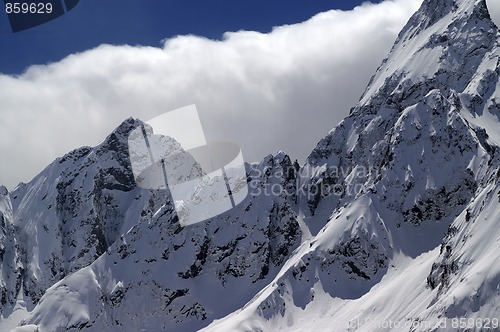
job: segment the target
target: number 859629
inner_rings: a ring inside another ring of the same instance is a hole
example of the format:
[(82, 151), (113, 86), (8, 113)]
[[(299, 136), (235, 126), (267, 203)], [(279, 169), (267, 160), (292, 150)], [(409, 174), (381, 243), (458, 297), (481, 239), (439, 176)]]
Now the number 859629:
[(42, 3), (44, 2), (37, 3), (16, 2), (12, 3), (6, 3), (5, 8), (6, 13), (9, 14), (48, 14), (52, 13), (53, 8), (52, 3)]

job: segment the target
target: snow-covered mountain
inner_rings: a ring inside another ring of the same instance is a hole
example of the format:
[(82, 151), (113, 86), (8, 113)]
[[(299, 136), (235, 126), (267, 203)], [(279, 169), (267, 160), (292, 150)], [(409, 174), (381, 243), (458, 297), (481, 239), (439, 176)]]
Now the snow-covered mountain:
[[(6, 235), (2, 239), (5, 255), (3, 259), (5, 302), (2, 309), (10, 314), (19, 298), (39, 305), (31, 313), (41, 330), (54, 331), (87, 327), (97, 331), (117, 329), (130, 331), (147, 330), (194, 330), (241, 307), (273, 278), (294, 249), (301, 244), (301, 229), (293, 206), (297, 197), (286, 195), (267, 196), (259, 192), (272, 187), (287, 188), (293, 194), (298, 166), (284, 153), (266, 157), (260, 165), (247, 165), (250, 194), (237, 208), (206, 222), (183, 228), (180, 224), (169, 196), (164, 191), (142, 189), (135, 185), (128, 152), (129, 134), (143, 123), (139, 120), (127, 119), (97, 147), (78, 149), (55, 161), (29, 183), (21, 185), (9, 194), (2, 186), (1, 215)], [(182, 151), (178, 143), (166, 137), (165, 150), (168, 155), (175, 155)], [(60, 320), (44, 313), (47, 307), (61, 314)], [(55, 293), (42, 296), (52, 284)], [(69, 306), (66, 301), (76, 301)]]
[[(320, 229), (318, 233), (303, 244), (270, 284), (241, 310), (209, 326), (206, 331), (325, 331), (329, 330), (342, 331), (466, 331), (498, 330), (500, 294), (499, 241), (499, 179), (500, 107), (496, 100), (500, 97), (499, 78), (500, 68), (499, 31), (490, 19), (485, 2), (481, 0), (426, 0), (401, 32), (390, 54), (374, 75), (358, 105), (351, 110), (351, 114), (322, 140), (309, 157), (304, 168), (310, 176), (301, 184), (316, 194), (308, 197), (300, 208), (310, 229)], [(319, 186), (325, 190), (312, 190)]]
[[(322, 139), (302, 167), (281, 152), (247, 168), (249, 196), (235, 208), (205, 222), (182, 227), (169, 196), (162, 191), (136, 187), (127, 146), (127, 136), (143, 122), (128, 118), (98, 146), (78, 149), (53, 162), (28, 184), (22, 184), (10, 193), (0, 187), (0, 237), (2, 330), (23, 318), (17, 331), (306, 331), (475, 331), (500, 329), (500, 258), (500, 154), (500, 66), (499, 31), (490, 18), (484, 0), (426, 0), (401, 32), (387, 59), (382, 63), (350, 115)], [(174, 140), (164, 137), (165, 151), (174, 154), (183, 150)], [(192, 172), (201, 172), (193, 161)]]

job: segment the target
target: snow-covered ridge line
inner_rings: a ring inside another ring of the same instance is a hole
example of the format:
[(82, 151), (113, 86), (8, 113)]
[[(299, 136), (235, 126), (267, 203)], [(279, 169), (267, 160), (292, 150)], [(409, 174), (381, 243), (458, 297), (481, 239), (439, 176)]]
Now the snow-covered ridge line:
[[(198, 331), (328, 331), (334, 327), (335, 331), (466, 331), (454, 324), (462, 317), (491, 321), (500, 310), (500, 270), (495, 263), (500, 258), (498, 216), (500, 212), (500, 159), (499, 152), (500, 133), (500, 70), (499, 31), (490, 20), (484, 0), (425, 0), (400, 34), (390, 54), (378, 70), (361, 99), (348, 117), (317, 144), (302, 168), (282, 152), (248, 168), (249, 183), (255, 189), (240, 206), (206, 222), (181, 228), (171, 201), (161, 193), (135, 188), (123, 139), (140, 122), (129, 118), (97, 147), (78, 149), (50, 165), (32, 182), (0, 197), (0, 216), (15, 228), (0, 237), (1, 248), (14, 253), (1, 267), (16, 277), (8, 282), (2, 281), (10, 306), (15, 302), (19, 288), (37, 304), (16, 331)], [(177, 147), (172, 141), (167, 145), (174, 151)]]

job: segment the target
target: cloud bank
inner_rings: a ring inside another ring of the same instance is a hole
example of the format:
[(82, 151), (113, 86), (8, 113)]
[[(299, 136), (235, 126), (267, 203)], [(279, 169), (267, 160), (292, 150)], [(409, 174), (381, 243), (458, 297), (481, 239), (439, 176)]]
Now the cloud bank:
[(500, 1), (496, 0), (486, 0), (487, 5), (492, 19), (499, 28), (500, 26)]
[(168, 111), (196, 103), (208, 139), (234, 142), (241, 145), (246, 161), (257, 161), (267, 154), (283, 150), (302, 161), (321, 138), (342, 119), (357, 102), (372, 74), (388, 52), (399, 31), (422, 0), (394, 0), (375, 5), (365, 4), (350, 11), (331, 11), (319, 14), (304, 23), (278, 27), (268, 34), (246, 31), (226, 33), (222, 41), (215, 41), (193, 36), (181, 36), (166, 40), (162, 48), (106, 45), (78, 54), (71, 55), (56, 63), (32, 67), (18, 77), (0, 75), (0, 95), (2, 120), (0, 124), (0, 183), (12, 188), (20, 181), (28, 181), (54, 159), (77, 147), (97, 144), (114, 128), (129, 116), (146, 120)]

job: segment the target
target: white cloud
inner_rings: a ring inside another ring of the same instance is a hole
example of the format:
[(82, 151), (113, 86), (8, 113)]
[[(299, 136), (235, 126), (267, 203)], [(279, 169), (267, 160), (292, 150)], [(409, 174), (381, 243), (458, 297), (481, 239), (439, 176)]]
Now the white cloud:
[(492, 19), (499, 28), (500, 26), (500, 1), (496, 0), (486, 0), (487, 5)]
[(227, 33), (222, 42), (191, 36), (182, 36), (167, 40), (163, 48), (104, 45), (80, 54), (71, 55), (59, 62), (44, 66), (34, 66), (18, 77), (0, 75), (0, 93), (2, 120), (0, 124), (0, 149), (1, 161), (0, 182), (11, 188), (20, 181), (28, 181), (56, 157), (82, 145), (95, 145), (125, 118), (131, 116), (146, 120), (167, 111), (195, 103), (200, 113), (208, 140), (224, 140), (240, 143), (247, 161), (259, 160), (266, 154), (285, 149), (292, 157), (303, 159), (321, 138), (345, 116), (361, 95), (370, 77), (388, 52), (397, 34), (409, 17), (418, 7), (422, 0), (393, 0), (376, 5), (366, 4), (349, 12), (333, 11), (320, 14), (303, 23), (275, 28), (271, 33), (241, 32)]

